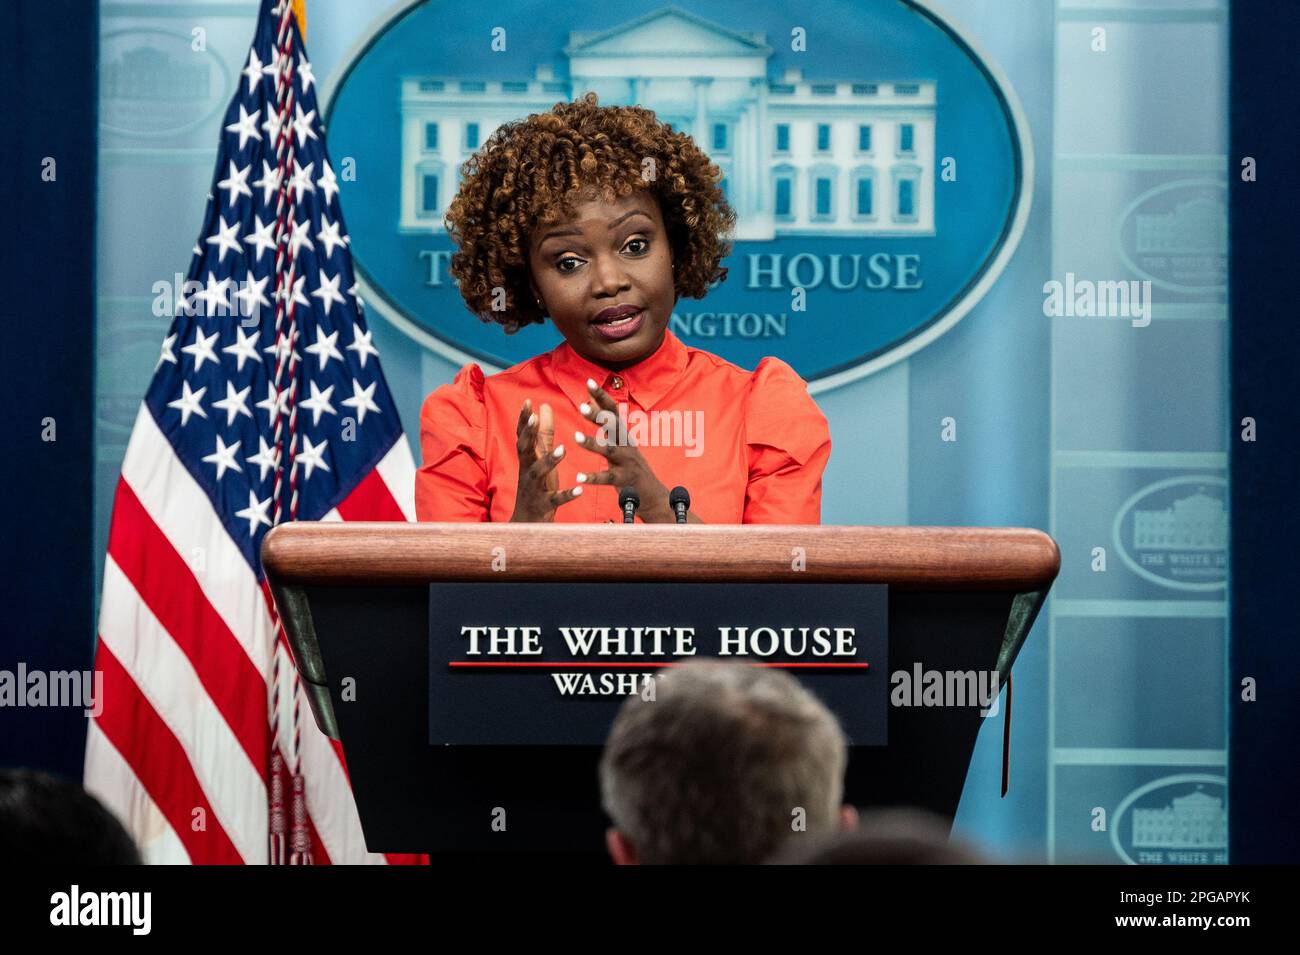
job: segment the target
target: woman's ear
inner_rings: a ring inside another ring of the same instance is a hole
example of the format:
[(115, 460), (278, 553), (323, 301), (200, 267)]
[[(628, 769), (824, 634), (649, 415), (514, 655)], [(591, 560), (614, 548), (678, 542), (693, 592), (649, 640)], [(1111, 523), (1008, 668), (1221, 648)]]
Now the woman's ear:
[(532, 302), (535, 306), (541, 298), (540, 292), (532, 274), (532, 270), (528, 268), (528, 281)]

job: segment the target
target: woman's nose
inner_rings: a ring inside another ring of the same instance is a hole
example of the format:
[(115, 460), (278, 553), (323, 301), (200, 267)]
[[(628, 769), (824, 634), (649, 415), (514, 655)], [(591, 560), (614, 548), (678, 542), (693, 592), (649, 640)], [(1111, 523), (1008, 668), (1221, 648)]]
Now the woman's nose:
[(603, 292), (614, 293), (628, 285), (624, 263), (616, 256), (611, 257), (598, 257), (594, 265), (596, 273), (596, 284)]

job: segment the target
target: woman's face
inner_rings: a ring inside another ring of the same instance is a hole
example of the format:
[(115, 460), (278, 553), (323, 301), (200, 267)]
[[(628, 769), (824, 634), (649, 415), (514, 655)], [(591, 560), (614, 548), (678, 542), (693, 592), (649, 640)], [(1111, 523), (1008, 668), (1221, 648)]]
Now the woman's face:
[[(530, 282), (534, 296), (540, 297), (555, 325), (576, 352), (593, 362), (614, 370), (634, 363), (654, 352), (660, 345), (677, 298), (674, 287), (671, 254), (658, 200), (647, 191), (639, 190), (611, 205), (598, 199), (578, 204), (572, 221), (542, 224), (530, 238)], [(620, 306), (633, 306), (641, 311), (623, 324), (611, 324), (601, 312)]]

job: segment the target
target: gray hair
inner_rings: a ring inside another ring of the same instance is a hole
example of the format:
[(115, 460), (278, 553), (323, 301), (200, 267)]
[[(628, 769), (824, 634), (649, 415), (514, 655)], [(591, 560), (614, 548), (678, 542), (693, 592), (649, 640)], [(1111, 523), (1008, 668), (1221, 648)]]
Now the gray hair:
[(794, 678), (778, 669), (698, 659), (667, 671), (657, 683), (653, 701), (630, 695), (613, 723), (599, 767), (602, 806), (644, 863), (759, 863), (768, 858), (794, 834), (833, 831), (840, 812), (847, 755), (846, 740), (835, 716)]

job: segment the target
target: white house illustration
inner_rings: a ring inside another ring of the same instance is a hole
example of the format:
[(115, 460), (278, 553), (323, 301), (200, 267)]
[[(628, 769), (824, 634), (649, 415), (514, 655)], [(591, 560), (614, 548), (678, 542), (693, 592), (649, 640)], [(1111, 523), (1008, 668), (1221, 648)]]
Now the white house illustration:
[(1204, 197), (1178, 203), (1173, 211), (1161, 213), (1139, 214), (1136, 220), (1136, 246), (1138, 254), (1227, 254), (1227, 211), (1225, 202)]
[(761, 33), (733, 31), (671, 5), (601, 33), (573, 32), (562, 53), (569, 59), (568, 81), (558, 80), (549, 65), (537, 65), (529, 82), (425, 76), (404, 77), (401, 82), (402, 143), (401, 230), (412, 232), (443, 232), (442, 218), (459, 184), (461, 166), (498, 126), (595, 90), (602, 105), (640, 105), (654, 111), (659, 119), (690, 135), (724, 171), (723, 189), (737, 213), (736, 239), (764, 240), (793, 235), (934, 235), (936, 83), (929, 81), (806, 80), (799, 69), (787, 70), (780, 80), (768, 79), (768, 62), (773, 53)]
[(1139, 549), (1159, 549), (1209, 551), (1222, 550), (1227, 547), (1228, 523), (1224, 502), (1199, 491), (1173, 502), (1171, 506), (1160, 510), (1136, 510), (1134, 518), (1134, 548)]
[(1133, 810), (1132, 843), (1135, 847), (1177, 850), (1206, 849), (1222, 849), (1227, 847), (1227, 817), (1222, 800), (1202, 792), (1194, 792), (1182, 797), (1174, 798), (1167, 807)]

